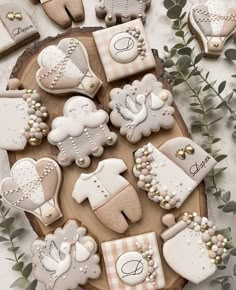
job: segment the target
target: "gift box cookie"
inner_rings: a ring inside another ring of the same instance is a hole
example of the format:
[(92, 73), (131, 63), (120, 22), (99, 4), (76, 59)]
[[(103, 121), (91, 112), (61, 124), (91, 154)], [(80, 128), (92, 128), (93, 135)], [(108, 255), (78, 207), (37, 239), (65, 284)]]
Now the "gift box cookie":
[(31, 249), (32, 253), (33, 273), (36, 279), (41, 282), (46, 286), (46, 289), (55, 290), (62, 290), (76, 288), (80, 285), (83, 285), (87, 283), (88, 279), (96, 279), (101, 275), (100, 258), (96, 253), (98, 247), (96, 241), (89, 235), (84, 227), (79, 226), (75, 220), (68, 220), (62, 228), (57, 228), (53, 234), (49, 234), (43, 239), (38, 239), (33, 242)]
[(99, 220), (109, 228), (114, 231), (119, 233), (123, 233), (127, 230), (129, 226), (124, 215), (132, 222), (134, 223), (140, 220), (142, 215), (141, 205), (136, 191), (124, 177), (120, 175), (120, 174), (128, 169), (124, 161), (119, 159), (112, 158), (101, 161), (95, 171), (89, 174), (81, 174), (75, 185), (72, 195), (75, 200), (79, 203), (81, 203), (88, 198), (93, 211)]
[(47, 135), (49, 130), (48, 125), (44, 122), (47, 120), (48, 116), (47, 108), (42, 104), (40, 95), (35, 90), (29, 89), (20, 89), (23, 85), (16, 79), (11, 79), (8, 84), (9, 90), (0, 92), (0, 125), (2, 137), (0, 140), (0, 148), (6, 150), (14, 151), (19, 150), (23, 150), (26, 146), (28, 144), (32, 146), (39, 146)]
[(197, 186), (207, 175), (216, 164), (216, 160), (190, 139), (183, 137), (177, 137), (167, 141), (158, 149), (150, 143), (145, 145), (134, 153), (135, 165), (133, 169), (133, 173), (138, 179), (138, 187), (148, 192), (148, 197), (153, 201), (160, 204), (161, 207), (167, 210), (174, 208), (179, 208)]
[(64, 38), (56, 45), (51, 45), (43, 49), (38, 56), (38, 63), (40, 67), (36, 74), (36, 80), (40, 88), (52, 94), (61, 94), (73, 92), (81, 93), (92, 98), (101, 87), (102, 83), (93, 72), (90, 66), (88, 54), (86, 49), (80, 41), (74, 38)]
[(137, 18), (141, 18), (142, 22), (145, 23), (146, 19), (146, 11), (150, 8), (151, 4), (151, 0), (146, 0), (142, 1), (136, 0), (100, 0), (100, 3), (96, 5), (95, 9), (97, 17), (104, 19), (107, 26), (112, 26), (116, 24), (118, 22), (120, 22), (124, 23), (132, 20)]
[(227, 8), (225, 2), (220, 0), (210, 0), (203, 4), (198, 4), (193, 6), (189, 14), (189, 22), (190, 28), (195, 35), (196, 35), (205, 54), (214, 57), (218, 57), (222, 52), (224, 48), (225, 43), (231, 36), (235, 34), (236, 30), (236, 9), (232, 8)]
[(110, 82), (130, 76), (154, 68), (156, 65), (155, 60), (148, 41), (141, 19), (136, 19), (136, 20), (112, 27), (94, 32), (93, 34), (97, 49), (101, 59), (108, 83)]
[(126, 137), (129, 142), (134, 143), (138, 142), (143, 136), (148, 136), (153, 132), (158, 132), (161, 128), (170, 129), (174, 126), (174, 120), (173, 115), (175, 111), (171, 105), (173, 101), (173, 95), (167, 90), (163, 89), (163, 84), (157, 80), (156, 76), (152, 74), (146, 74), (141, 81), (137, 80), (130, 84), (126, 85), (122, 88), (115, 88), (110, 91), (110, 101), (109, 106), (111, 110), (110, 117), (111, 123), (116, 127), (120, 128), (121, 135)]
[(122, 290), (129, 289), (136, 290), (161, 289), (165, 287), (165, 280), (155, 232), (150, 233), (144, 234), (102, 243), (102, 249), (110, 290)]
[(24, 158), (17, 161), (11, 168), (11, 176), (3, 180), (0, 187), (1, 195), (6, 202), (12, 206), (30, 213), (34, 215), (42, 221), (46, 226), (59, 219), (62, 215), (58, 202), (58, 196), (62, 180), (62, 174), (59, 166), (52, 158), (43, 158), (37, 161), (30, 158)]
[(26, 11), (19, 3), (19, 1), (5, 1), (5, 3), (0, 4), (0, 29), (1, 33), (0, 52), (0, 58), (1, 58), (19, 48), (31, 42), (40, 36), (35, 26), (32, 21), (30, 15)]
[(189, 213), (185, 213), (176, 224), (173, 214), (169, 214), (163, 217), (163, 223), (170, 228), (160, 235), (164, 241), (163, 250), (164, 257), (166, 261), (173, 270), (181, 276), (197, 285), (215, 273), (217, 269), (217, 265), (221, 263), (223, 258), (227, 251), (226, 248), (227, 239), (225, 239), (223, 235), (217, 234), (216, 227), (212, 221), (205, 217), (201, 217), (196, 213), (191, 214)]

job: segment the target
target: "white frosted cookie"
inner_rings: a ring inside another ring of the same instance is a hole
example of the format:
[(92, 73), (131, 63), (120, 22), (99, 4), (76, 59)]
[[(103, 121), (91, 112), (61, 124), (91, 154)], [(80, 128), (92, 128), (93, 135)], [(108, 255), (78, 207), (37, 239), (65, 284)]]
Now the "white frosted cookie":
[(86, 233), (86, 229), (84, 227), (80, 227), (75, 220), (68, 220), (62, 228), (57, 228), (54, 233), (48, 235), (42, 240), (38, 239), (33, 242), (31, 249), (33, 255), (32, 259), (33, 267), (34, 265), (33, 272), (35, 278), (44, 284), (48, 290), (58, 290), (73, 289), (78, 287), (78, 285), (83, 285), (87, 283), (88, 279), (96, 279), (101, 275), (100, 260), (97, 254), (97, 243), (91, 236)]
[(216, 234), (216, 227), (213, 222), (209, 221), (207, 218), (198, 216), (197, 213), (189, 214), (191, 213), (185, 213), (180, 219), (178, 223), (175, 223), (175, 219), (172, 213), (163, 217), (163, 223), (170, 228), (160, 235), (164, 241), (163, 250), (164, 257), (169, 266), (178, 274), (188, 280), (196, 284), (200, 283), (215, 273), (217, 269), (216, 265), (220, 264), (227, 251), (226, 246), (227, 240), (220, 234)]
[(43, 158), (36, 161), (30, 158), (25, 158), (17, 161), (11, 169), (11, 176), (3, 180), (0, 187), (1, 189), (1, 194), (5, 200), (13, 207), (29, 212), (38, 218), (46, 225), (51, 224), (62, 216), (58, 202), (58, 195), (62, 180), (61, 177), (61, 171), (59, 166), (53, 159), (47, 158)]

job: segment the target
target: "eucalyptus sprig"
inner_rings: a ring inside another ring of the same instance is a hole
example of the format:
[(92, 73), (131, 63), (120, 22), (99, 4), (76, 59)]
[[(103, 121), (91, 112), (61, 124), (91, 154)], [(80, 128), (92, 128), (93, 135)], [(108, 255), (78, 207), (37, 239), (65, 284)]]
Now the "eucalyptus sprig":
[(15, 241), (25, 232), (25, 228), (15, 228), (14, 225), (15, 217), (9, 215), (10, 209), (5, 207), (0, 196), (0, 243), (5, 243), (10, 246), (6, 249), (13, 255), (5, 259), (9, 260), (13, 262), (12, 270), (19, 272), (19, 277), (11, 284), (10, 288), (15, 288), (19, 289), (19, 288), (27, 290), (36, 290), (37, 284), (38, 284), (37, 280), (29, 281), (29, 277), (32, 272), (32, 263), (25, 264), (23, 260), (25, 253), (19, 253), (20, 247), (16, 245)]

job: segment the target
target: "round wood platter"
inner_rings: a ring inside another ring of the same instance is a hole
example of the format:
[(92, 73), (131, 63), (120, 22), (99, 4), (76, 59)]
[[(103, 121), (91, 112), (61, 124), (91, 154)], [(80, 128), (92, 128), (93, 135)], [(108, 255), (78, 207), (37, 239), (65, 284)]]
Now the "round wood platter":
[[(61, 189), (59, 198), (63, 214), (63, 218), (48, 227), (44, 227), (40, 221), (28, 213), (27, 216), (37, 234), (41, 236), (53, 231), (58, 227), (62, 226), (67, 219), (71, 218), (76, 218), (86, 227), (90, 233), (94, 235), (99, 243), (128, 236), (155, 231), (157, 235), (166, 281), (167, 289), (172, 290), (181, 290), (186, 283), (184, 279), (180, 277), (168, 267), (162, 255), (162, 242), (159, 235), (165, 229), (161, 223), (161, 217), (167, 212), (149, 199), (145, 193), (136, 186), (137, 181), (132, 174), (132, 168), (134, 164), (133, 157), (133, 152), (145, 144), (149, 142), (158, 147), (168, 139), (178, 136), (189, 136), (187, 128), (175, 105), (174, 106), (176, 110), (175, 117), (175, 126), (170, 130), (163, 130), (148, 137), (143, 139), (135, 145), (130, 144), (124, 137), (120, 136), (119, 132), (110, 125), (111, 130), (116, 132), (119, 136), (118, 143), (114, 147), (106, 148), (103, 156), (99, 158), (92, 158), (92, 165), (87, 169), (81, 169), (74, 165), (63, 169), (64, 180)], [(130, 224), (130, 227), (124, 235), (120, 235), (110, 230), (100, 223), (93, 213), (87, 200), (80, 205), (72, 198), (71, 194), (76, 181), (82, 172), (88, 173), (95, 170), (100, 160), (112, 157), (122, 159), (126, 162), (128, 169), (124, 175), (136, 189), (139, 195), (141, 201), (143, 212), (143, 216), (142, 220), (135, 224)], [(67, 95), (51, 95), (41, 90), (38, 86), (35, 79), (36, 71), (38, 70), (37, 57), (41, 50), (49, 45), (56, 44), (63, 38), (68, 37), (78, 38), (84, 44), (87, 49), (89, 54), (91, 67), (95, 73), (103, 82), (103, 86), (96, 96), (95, 101), (99, 107), (104, 109), (109, 112), (108, 106), (109, 100), (109, 92), (114, 87), (120, 87), (137, 79), (141, 79), (143, 75), (137, 75), (131, 78), (109, 84), (107, 83), (102, 65), (92, 36), (92, 32), (102, 28), (76, 28), (55, 37), (50, 37), (29, 47), (18, 60), (12, 72), (11, 77), (16, 77), (21, 80), (25, 88), (29, 88), (36, 89), (42, 97), (42, 101), (48, 108), (50, 116), (49, 124), (56, 117), (62, 114), (64, 102), (71, 96)], [(23, 152), (9, 153), (11, 165), (17, 160), (26, 157), (37, 159), (45, 157), (57, 158), (58, 148), (51, 146), (46, 140), (40, 147), (27, 147)], [(207, 215), (206, 199), (204, 192), (204, 186), (200, 184), (180, 209), (172, 211), (177, 216), (181, 213), (187, 211), (195, 211), (202, 215)], [(96, 280), (89, 280), (89, 283), (82, 288), (86, 289), (109, 290), (103, 258), (102, 259), (101, 246), (99, 248), (102, 264), (102, 274), (100, 278)], [(164, 83), (165, 88), (171, 90), (172, 81), (164, 71), (162, 61), (158, 56), (157, 51), (153, 51), (155, 56), (157, 65), (155, 70), (151, 71), (156, 74), (157, 78)]]

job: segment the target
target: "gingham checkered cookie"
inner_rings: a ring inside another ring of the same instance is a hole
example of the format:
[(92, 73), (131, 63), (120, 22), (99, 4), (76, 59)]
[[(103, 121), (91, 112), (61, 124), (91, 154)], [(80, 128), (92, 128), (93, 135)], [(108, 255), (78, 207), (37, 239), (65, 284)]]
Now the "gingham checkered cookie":
[[(157, 242), (156, 235), (154, 232), (140, 235), (112, 241), (102, 243), (102, 250), (105, 263), (106, 269), (110, 290), (152, 290), (161, 289), (165, 287), (165, 280)], [(116, 263), (119, 257), (124, 253), (137, 250), (137, 242), (140, 244), (144, 244), (147, 246), (151, 245), (153, 250), (153, 259), (157, 266), (157, 275), (154, 283), (147, 282), (145, 281), (140, 284), (135, 286), (131, 286), (124, 284), (117, 274)]]
[[(151, 69), (156, 66), (155, 60), (151, 49), (141, 20), (137, 19), (124, 24), (123, 24), (106, 29), (97, 31), (93, 33), (94, 38), (103, 66), (108, 82), (111, 82), (129, 76)], [(120, 63), (115, 61), (110, 54), (109, 49), (110, 40), (111, 40), (113, 36), (121, 32), (125, 32), (128, 27), (135, 27), (139, 29), (144, 40), (146, 51), (146, 55), (143, 60), (139, 55), (132, 61), (128, 63)]]

